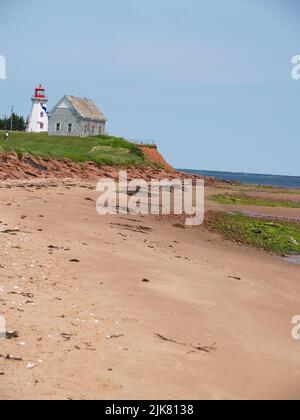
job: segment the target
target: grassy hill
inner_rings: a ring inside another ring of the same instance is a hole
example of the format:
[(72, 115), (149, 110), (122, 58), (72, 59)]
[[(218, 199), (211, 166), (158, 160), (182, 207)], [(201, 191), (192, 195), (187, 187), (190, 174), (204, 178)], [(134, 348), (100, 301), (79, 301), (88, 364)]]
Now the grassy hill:
[(14, 152), (21, 156), (25, 154), (43, 158), (51, 158), (60, 160), (66, 158), (76, 162), (82, 162), (91, 161), (99, 165), (128, 166), (154, 166), (154, 164), (147, 159), (140, 148), (122, 138), (118, 138), (109, 136), (96, 136), (85, 138), (73, 137), (48, 136), (47, 132), (42, 134), (19, 132), (9, 132), (9, 142), (3, 142), (3, 132), (0, 130), (0, 152)]

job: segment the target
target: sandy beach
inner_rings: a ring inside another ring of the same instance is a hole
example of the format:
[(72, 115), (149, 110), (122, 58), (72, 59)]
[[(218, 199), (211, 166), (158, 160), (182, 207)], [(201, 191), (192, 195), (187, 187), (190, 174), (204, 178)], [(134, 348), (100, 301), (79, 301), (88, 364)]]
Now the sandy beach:
[[(3, 182), (0, 189), (0, 245), (2, 250), (0, 260), (0, 314), (6, 318), (8, 331), (18, 331), (18, 337), (0, 341), (0, 399), (285, 399), (300, 399), (300, 343), (291, 338), (291, 318), (300, 312), (299, 301), (299, 266), (287, 263), (277, 256), (226, 241), (201, 227), (184, 229), (174, 226), (174, 221), (145, 216), (99, 216), (95, 209), (96, 194), (94, 181), (63, 181)], [(271, 211), (288, 213), (300, 216), (299, 209), (275, 209)], [(221, 206), (210, 202), (208, 209)]]

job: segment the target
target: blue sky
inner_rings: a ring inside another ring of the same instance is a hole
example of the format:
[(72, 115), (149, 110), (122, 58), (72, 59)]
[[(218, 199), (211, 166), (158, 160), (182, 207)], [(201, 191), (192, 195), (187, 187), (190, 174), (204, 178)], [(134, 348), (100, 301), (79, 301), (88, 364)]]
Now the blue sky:
[(28, 115), (30, 108), (30, 97), (36, 84), (43, 83), (47, 88), (50, 109), (65, 93), (93, 98), (109, 119), (108, 130), (113, 134), (135, 139), (148, 139), (156, 141), (166, 158), (176, 167), (299, 175), (300, 137), (299, 122), (300, 82), (291, 78), (291, 57), (300, 53), (300, 2), (296, 0), (88, 0), (54, 0), (50, 2), (1, 0), (0, 11), (0, 54), (5, 56), (7, 61), (7, 80), (0, 80), (0, 115), (8, 114), (12, 104), (18, 113)]

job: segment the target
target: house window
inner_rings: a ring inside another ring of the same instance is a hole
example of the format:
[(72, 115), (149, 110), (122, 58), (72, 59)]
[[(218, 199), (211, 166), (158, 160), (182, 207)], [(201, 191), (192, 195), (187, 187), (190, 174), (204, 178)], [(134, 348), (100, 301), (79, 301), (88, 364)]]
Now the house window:
[(92, 133), (93, 135), (95, 131), (95, 127), (93, 126), (92, 126)]
[(61, 124), (59, 123), (57, 123), (56, 126), (56, 132), (59, 132), (61, 128)]
[(72, 128), (73, 128), (72, 124), (68, 124), (68, 133), (72, 133)]
[(40, 129), (44, 129), (44, 123), (40, 122)]
[(87, 125), (85, 125), (84, 128), (84, 132), (87, 133)]

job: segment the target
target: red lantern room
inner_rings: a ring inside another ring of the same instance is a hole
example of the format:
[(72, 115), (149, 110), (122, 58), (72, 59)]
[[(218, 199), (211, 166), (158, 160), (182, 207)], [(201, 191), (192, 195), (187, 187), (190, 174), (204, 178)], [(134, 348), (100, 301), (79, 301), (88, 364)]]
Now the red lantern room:
[(43, 85), (39, 85), (39, 87), (35, 89), (35, 93), (34, 98), (37, 99), (46, 99), (45, 93), (45, 89), (41, 86)]

